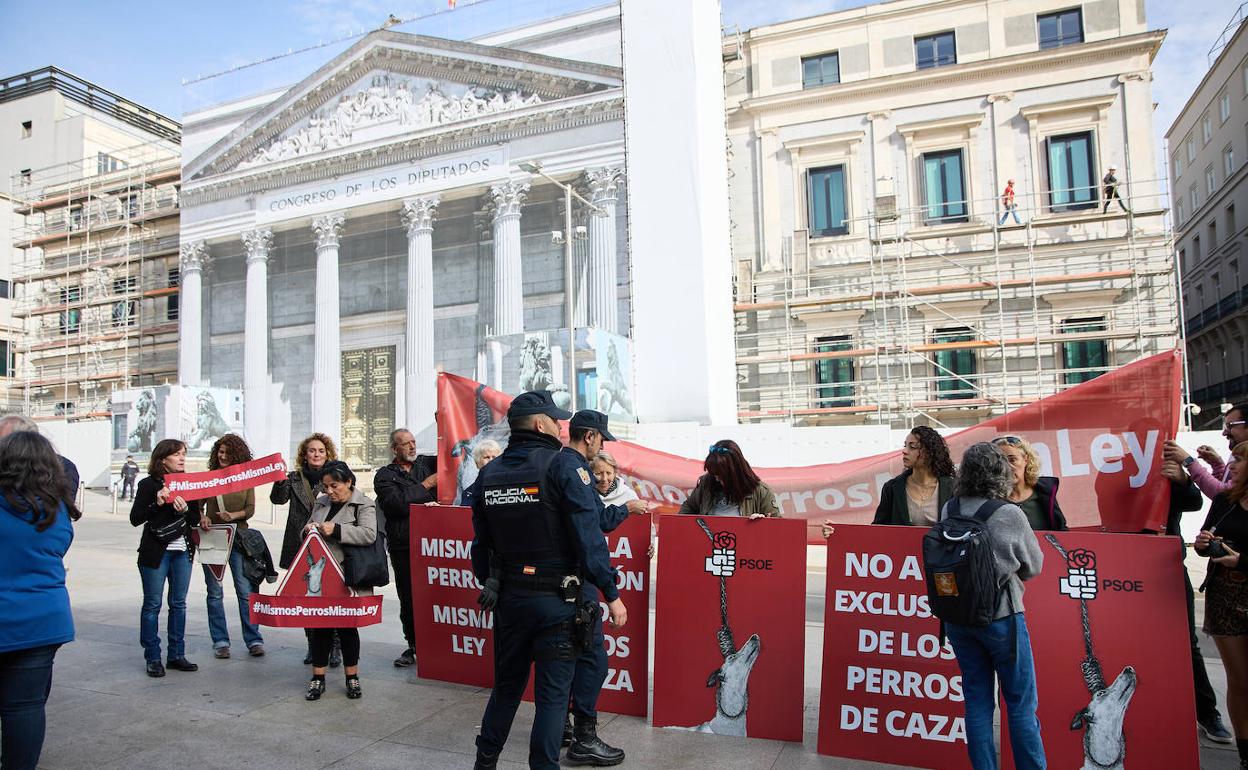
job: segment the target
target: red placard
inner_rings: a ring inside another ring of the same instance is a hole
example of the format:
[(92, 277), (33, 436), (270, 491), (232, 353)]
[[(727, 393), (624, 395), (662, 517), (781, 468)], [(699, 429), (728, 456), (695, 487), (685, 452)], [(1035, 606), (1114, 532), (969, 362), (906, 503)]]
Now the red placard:
[(220, 495), (228, 494), (283, 480), (286, 476), (287, 468), (280, 452), (262, 458), (229, 466), (218, 470), (189, 473), (169, 474), (165, 476), (165, 483), (170, 492), (187, 500), (205, 499)]
[[(1027, 583), (1024, 603), (1038, 679), (1039, 717), (1049, 767), (1139, 767), (1198, 770), (1199, 752), (1180, 542), (1175, 538), (1138, 535), (1059, 532), (1037, 533), (1044, 556), (1043, 573)], [(1007, 729), (1001, 732), (1002, 767), (1013, 768)]]
[(686, 727), (706, 732), (801, 742), (802, 738), (806, 540), (804, 521), (670, 515), (662, 517), (662, 538), (656, 606), (653, 725)]
[[(493, 613), (481, 610), (476, 601), (481, 588), (472, 573), (469, 549), (473, 538), (470, 508), (448, 506), (413, 506), (410, 519), (414, 622), (418, 658), (417, 673), (423, 678), (487, 687), (493, 686)], [(649, 516), (631, 516), (606, 538), (612, 565), (618, 569), (617, 587), (630, 615), (623, 630), (604, 625), (609, 664), (608, 676), (597, 704), (600, 711), (639, 716), (647, 714), (649, 633)], [(532, 699), (532, 683), (525, 698)]]
[(262, 625), (281, 627), (328, 628), (361, 627), (380, 623), (382, 619), (382, 597), (378, 595), (359, 595), (357, 591), (346, 586), (342, 571), (319, 533), (313, 532), (307, 536), (279, 585), (275, 595), (249, 594), (250, 621)]
[(930, 615), (920, 553), (925, 527), (838, 525), (828, 541), (826, 604), (818, 752), (822, 754), (940, 770), (968, 767), (960, 672), (950, 646), (939, 646), (939, 622)]
[[(1063, 509), (1070, 527), (1100, 527), (1125, 532), (1165, 528), (1170, 485), (1160, 474), (1162, 444), (1176, 432), (1180, 415), (1181, 356), (1176, 350), (1150, 356), (946, 437), (954, 458), (971, 444), (1005, 434), (1017, 434), (1031, 441), (1041, 458), (1042, 474), (1060, 477)], [(902, 470), (899, 450), (839, 463), (779, 468), (754, 467), (761, 478), (772, 488), (783, 516), (806, 520), (808, 543), (822, 544), (819, 525), (826, 517), (845, 523), (869, 523), (878, 504), (882, 485)], [(506, 440), (503, 416), (512, 397), (465, 378), (440, 372), (438, 376), (439, 493), (447, 504), (475, 474), (470, 452), (475, 442), (485, 437)], [(621, 479), (645, 500), (660, 504), (662, 512), (675, 512), (703, 472), (703, 458), (684, 458), (625, 441), (616, 441), (609, 448), (619, 465)]]

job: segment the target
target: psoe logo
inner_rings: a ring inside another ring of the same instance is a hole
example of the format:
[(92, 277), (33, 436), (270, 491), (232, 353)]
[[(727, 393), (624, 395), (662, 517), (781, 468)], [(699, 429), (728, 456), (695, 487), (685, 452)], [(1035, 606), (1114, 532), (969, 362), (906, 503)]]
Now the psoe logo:
[(1077, 600), (1091, 600), (1096, 598), (1097, 588), (1096, 555), (1092, 550), (1079, 548), (1069, 551), (1066, 557), (1067, 567), (1067, 575), (1061, 578), (1059, 582), (1061, 593)]
[(719, 577), (729, 577), (736, 571), (736, 539), (735, 534), (728, 532), (719, 532), (712, 537), (712, 554), (705, 559), (705, 571)]

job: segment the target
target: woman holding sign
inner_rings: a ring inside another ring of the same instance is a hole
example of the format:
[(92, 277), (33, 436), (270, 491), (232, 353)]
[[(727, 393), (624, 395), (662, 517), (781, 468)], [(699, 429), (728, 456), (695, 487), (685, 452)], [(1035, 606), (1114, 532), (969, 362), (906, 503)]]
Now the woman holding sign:
[(756, 519), (767, 517), (781, 517), (774, 493), (754, 472), (736, 442), (722, 439), (711, 446), (704, 464), (705, 473), (680, 508), (679, 513), (706, 516), (738, 516)]
[(198, 666), (185, 658), (184, 637), (186, 613), (186, 595), (190, 581), (194, 548), (190, 536), (192, 528), (197, 525), (207, 528), (209, 520), (201, 514), (200, 500), (186, 502), (181, 496), (173, 495), (164, 483), (165, 474), (185, 472), (186, 445), (177, 439), (163, 439), (152, 450), (147, 476), (139, 482), (130, 514), (131, 525), (143, 527), (138, 550), (138, 564), (144, 595), (141, 612), (140, 641), (143, 646), (148, 677), (165, 677), (165, 668), (162, 664), (159, 625), (162, 596), (168, 586), (169, 611), (167, 625), (167, 666), (186, 673), (196, 671)]
[[(341, 568), (345, 558), (342, 545), (367, 546), (377, 539), (377, 516), (374, 502), (355, 487), (356, 477), (346, 463), (335, 460), (325, 464), (322, 480), (325, 493), (317, 498), (311, 513), (311, 520), (304, 528), (305, 535), (315, 531), (323, 537), (331, 555)], [(360, 645), (358, 629), (351, 627), (338, 629), (318, 628), (311, 629), (313, 675), (306, 694), (307, 701), (318, 700), (325, 691), (325, 676), (335, 631), (341, 643), (347, 698), (358, 699), (363, 695), (358, 672)], [(371, 589), (357, 589), (360, 595), (371, 595)]]
[[(337, 460), (336, 446), (330, 437), (322, 433), (312, 433), (300, 442), (295, 459), (296, 469), (287, 474), (287, 479), (274, 484), (270, 493), (270, 502), (275, 505), (290, 504), (279, 559), (279, 567), (284, 570), (289, 569), (301, 545), (305, 529), (311, 517), (311, 511), (317, 496), (323, 492), (321, 485), (322, 472), (327, 462)], [(312, 663), (312, 640), (311, 629), (305, 629), (308, 645), (304, 661), (305, 666)], [(341, 652), (336, 644), (330, 655), (330, 667), (336, 667), (341, 664)]]
[[(253, 488), (208, 498), (204, 512), (213, 525), (233, 524), (236, 530), (228, 562), (239, 609), (243, 639), (251, 657), (264, 656), (263, 639), (257, 626), (249, 621), (248, 596), (259, 591), (259, 586), (244, 575), (244, 555), (240, 543), (241, 533), (248, 528), (247, 521), (255, 514), (255, 493)], [(230, 657), (230, 641), (224, 606), (223, 582), (217, 579), (208, 565), (204, 563), (203, 568), (207, 592), (206, 599), (207, 613), (215, 658), (226, 659)], [(252, 460), (252, 453), (244, 439), (236, 434), (226, 433), (214, 443), (208, 459), (208, 470), (216, 470)]]

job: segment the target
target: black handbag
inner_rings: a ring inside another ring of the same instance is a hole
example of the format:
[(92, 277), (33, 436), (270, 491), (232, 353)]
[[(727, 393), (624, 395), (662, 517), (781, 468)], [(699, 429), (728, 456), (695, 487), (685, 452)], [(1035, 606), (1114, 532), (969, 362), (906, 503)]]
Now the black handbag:
[(376, 539), (370, 545), (358, 545), (342, 544), (344, 556), (343, 570), (346, 586), (360, 589), (382, 587), (389, 584), (389, 572), (387, 562), (387, 553), (385, 545), (386, 535), (384, 528), (379, 522)]
[(166, 545), (185, 534), (187, 524), (185, 519), (180, 516), (158, 526), (149, 520), (148, 526), (152, 534), (161, 544)]

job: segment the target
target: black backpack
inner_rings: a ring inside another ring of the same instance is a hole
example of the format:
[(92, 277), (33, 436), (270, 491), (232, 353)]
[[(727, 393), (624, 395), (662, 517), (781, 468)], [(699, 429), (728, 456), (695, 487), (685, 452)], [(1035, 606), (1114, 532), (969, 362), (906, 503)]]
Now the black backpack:
[(962, 514), (959, 498), (954, 497), (947, 505), (946, 516), (931, 527), (923, 539), (924, 570), (931, 613), (942, 621), (942, 637), (944, 623), (982, 628), (992, 622), (996, 613), (1005, 581), (998, 573), (993, 556), (992, 539), (986, 525), (987, 519), (1006, 502), (1002, 500), (988, 500), (970, 516)]

